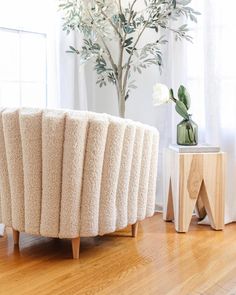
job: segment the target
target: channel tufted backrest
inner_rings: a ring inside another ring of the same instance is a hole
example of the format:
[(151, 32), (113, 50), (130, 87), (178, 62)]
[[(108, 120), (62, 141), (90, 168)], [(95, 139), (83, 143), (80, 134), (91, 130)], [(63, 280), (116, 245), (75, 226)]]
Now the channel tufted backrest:
[(79, 236), (94, 236), (115, 231), (144, 218), (153, 215), (155, 202), (157, 163), (159, 134), (156, 129), (140, 123), (118, 118), (104, 114), (99, 114), (88, 112), (59, 110), (21, 109), (0, 109), (0, 190), (1, 194), (0, 211), (0, 221), (19, 231), (51, 237), (72, 238)]

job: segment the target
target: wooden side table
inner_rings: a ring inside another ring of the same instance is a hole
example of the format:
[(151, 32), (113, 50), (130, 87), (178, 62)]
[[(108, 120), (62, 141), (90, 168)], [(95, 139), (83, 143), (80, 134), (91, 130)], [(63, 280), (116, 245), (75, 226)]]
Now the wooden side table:
[(197, 202), (202, 203), (209, 218), (212, 228), (216, 230), (222, 230), (224, 227), (224, 211), (225, 189), (225, 153), (221, 152), (211, 153), (181, 153), (170, 148), (168, 148), (165, 153), (164, 165), (165, 171), (165, 196), (163, 212), (163, 219), (167, 221), (174, 221), (176, 232), (187, 232), (189, 227), (195, 206)]

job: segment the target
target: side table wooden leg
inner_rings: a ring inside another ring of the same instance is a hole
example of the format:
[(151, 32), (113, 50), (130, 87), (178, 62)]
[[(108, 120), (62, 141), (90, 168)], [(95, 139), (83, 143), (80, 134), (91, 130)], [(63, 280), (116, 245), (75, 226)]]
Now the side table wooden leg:
[(209, 156), (205, 159), (206, 167), (211, 167), (211, 171), (206, 171), (204, 177), (204, 182), (200, 194), (207, 212), (212, 228), (216, 230), (224, 230), (224, 219), (225, 197), (225, 153), (220, 153), (213, 156)]
[(176, 162), (174, 158), (173, 157), (173, 153), (172, 153), (167, 150), (164, 154), (164, 163), (163, 167), (164, 175), (164, 190), (163, 211), (163, 220), (168, 221), (173, 221), (174, 219), (174, 195), (173, 186), (175, 182), (175, 175), (173, 174), (173, 170), (172, 166), (174, 162), (174, 169), (175, 171)]
[(215, 212), (216, 210), (215, 217), (213, 228), (216, 230), (223, 230), (224, 228), (225, 218), (225, 179), (226, 171), (225, 173), (226, 165), (226, 154), (223, 153), (217, 156), (217, 165), (216, 184), (215, 205)]
[(172, 187), (171, 178), (169, 181), (169, 185), (167, 199), (164, 204), (163, 209), (163, 219), (166, 221), (173, 221), (174, 219), (174, 215), (173, 200)]

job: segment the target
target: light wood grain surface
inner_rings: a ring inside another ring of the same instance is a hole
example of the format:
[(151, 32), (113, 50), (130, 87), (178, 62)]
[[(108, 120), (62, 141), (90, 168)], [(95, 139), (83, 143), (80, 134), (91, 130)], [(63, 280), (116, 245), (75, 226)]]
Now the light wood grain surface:
[(0, 295), (6, 295), (16, 294), (21, 295), (63, 295), (92, 294), (117, 295), (128, 294), (143, 295), (213, 295), (236, 294), (236, 224), (232, 224), (225, 227), (225, 231), (212, 231), (209, 226), (199, 226), (194, 219), (187, 234), (180, 234), (176, 233), (172, 223), (163, 222), (162, 217), (160, 214), (139, 223), (138, 235), (136, 239), (130, 237), (130, 227), (112, 235), (93, 238), (81, 238), (80, 260), (71, 260), (71, 242), (67, 240), (50, 239), (22, 234), (20, 242), (21, 252), (14, 246), (10, 230), (9, 239), (0, 237)]
[(195, 154), (189, 153), (181, 154), (168, 149), (165, 154), (165, 188), (164, 213), (164, 220), (175, 220), (175, 227), (178, 232), (187, 232), (188, 230), (195, 206), (199, 206), (198, 211), (200, 216), (204, 217), (205, 210), (212, 226), (215, 230), (222, 230), (224, 227), (224, 211), (225, 189), (225, 153), (199, 153)]

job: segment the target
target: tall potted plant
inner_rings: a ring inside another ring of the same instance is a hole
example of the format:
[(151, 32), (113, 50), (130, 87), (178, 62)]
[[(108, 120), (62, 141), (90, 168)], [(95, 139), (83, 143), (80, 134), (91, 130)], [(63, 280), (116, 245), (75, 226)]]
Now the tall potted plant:
[[(114, 0), (62, 0), (60, 3), (60, 8), (63, 12), (63, 28), (68, 34), (72, 31), (78, 31), (82, 33), (84, 37), (83, 45), (79, 48), (75, 48), (71, 45), (69, 52), (79, 54), (81, 58), (81, 62), (86, 62), (92, 58), (94, 63), (94, 68), (97, 74), (97, 84), (101, 87), (111, 83), (116, 87), (120, 117), (125, 117), (125, 102), (129, 97), (131, 89), (136, 88), (135, 78), (133, 76), (134, 72), (140, 73), (152, 65), (155, 65), (161, 68), (163, 64), (161, 48), (163, 44), (167, 43), (166, 33), (171, 30), (175, 35), (176, 40), (180, 40), (185, 39), (189, 41), (191, 38), (187, 33), (189, 27), (185, 24), (178, 26), (174, 25), (183, 15), (196, 23), (196, 17), (199, 13), (189, 6), (191, 0), (134, 0), (130, 1)], [(148, 42), (143, 42), (142, 38), (147, 30), (153, 30), (156, 34), (156, 38)], [(127, 1), (127, 5), (123, 4)]]

